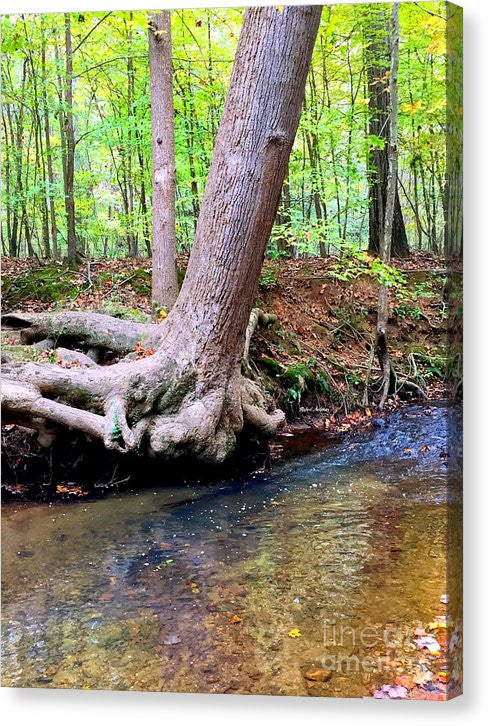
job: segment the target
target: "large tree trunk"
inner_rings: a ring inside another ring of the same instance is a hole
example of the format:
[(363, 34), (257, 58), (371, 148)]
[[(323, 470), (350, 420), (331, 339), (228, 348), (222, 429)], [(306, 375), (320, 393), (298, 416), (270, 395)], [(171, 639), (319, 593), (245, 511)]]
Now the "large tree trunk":
[(152, 140), (152, 183), (153, 247), (152, 270), (152, 299), (155, 306), (170, 309), (175, 303), (178, 293), (176, 266), (175, 195), (174, 109), (173, 101), (171, 28), (170, 11), (165, 10), (152, 16), (149, 26), (149, 51), (151, 98)]
[[(295, 6), (282, 8), (249, 8), (245, 13), (227, 98), (218, 134), (187, 273), (178, 299), (165, 323), (155, 326), (157, 345), (154, 354), (134, 362), (124, 361), (112, 366), (76, 370), (37, 364), (9, 364), (6, 368), (7, 385), (3, 402), (5, 419), (40, 428), (45, 421), (60, 424), (104, 440), (106, 447), (169, 458), (184, 454), (209, 462), (220, 462), (230, 455), (244, 427), (265, 436), (271, 436), (284, 419), (282, 411), (269, 411), (269, 403), (257, 384), (241, 375), (245, 336), (263, 260), (300, 115), (306, 79), (321, 12), (320, 6)], [(58, 320), (51, 333), (69, 337), (71, 322)]]
[[(391, 122), (390, 118), (391, 100), (387, 88), (387, 73), (389, 66), (388, 32), (387, 31), (388, 23), (386, 9), (379, 5), (370, 7), (369, 27), (366, 31), (366, 39), (368, 46), (366, 53), (368, 82), (370, 116), (369, 121), (369, 134), (383, 140), (384, 148), (375, 147), (370, 154), (368, 168), (369, 192), (369, 251), (379, 256), (384, 232), (384, 224), (386, 204), (388, 173), (388, 150)], [(404, 258), (409, 256), (409, 249), (397, 186), (394, 191), (394, 209), (391, 252), (392, 257)]]

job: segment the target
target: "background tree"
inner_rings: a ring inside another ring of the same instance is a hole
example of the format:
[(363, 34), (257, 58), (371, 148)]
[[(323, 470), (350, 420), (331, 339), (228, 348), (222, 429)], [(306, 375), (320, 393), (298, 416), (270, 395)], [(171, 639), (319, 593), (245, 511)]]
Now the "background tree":
[(171, 42), (171, 20), (169, 11), (163, 11), (152, 16), (149, 25), (149, 52), (151, 99), (152, 139), (152, 223), (153, 235), (152, 258), (152, 295), (153, 305), (170, 309), (176, 301), (178, 290), (176, 267), (175, 194), (174, 120), (172, 55)]
[[(379, 252), (381, 260), (386, 264), (390, 263), (395, 224), (395, 207), (397, 196), (398, 150), (397, 146), (398, 136), (398, 77), (399, 55), (399, 6), (397, 2), (392, 5), (390, 46), (391, 50), (391, 63), (388, 79), (390, 115), (390, 127), (387, 150), (388, 172), (383, 224), (381, 242)], [(388, 317), (388, 288), (382, 283), (379, 291), (375, 347), (382, 373), (381, 397), (379, 407), (383, 408), (395, 378), (388, 349), (388, 337), (387, 333)]]
[[(389, 143), (393, 113), (389, 81), (390, 65), (389, 61), (390, 55), (388, 25), (388, 13), (384, 5), (370, 6), (365, 25), (367, 70), (370, 115), (369, 116), (368, 133), (373, 142), (368, 161), (369, 207), (369, 251), (381, 256), (382, 242), (384, 235), (383, 226), (386, 218), (387, 190), (389, 175)], [(395, 182), (394, 205), (391, 247), (391, 254), (395, 257), (408, 257), (409, 251), (396, 180)]]
[(62, 131), (64, 137), (65, 151), (64, 180), (65, 202), (67, 225), (67, 257), (70, 262), (75, 262), (77, 255), (76, 229), (75, 216), (74, 187), (75, 152), (75, 138), (73, 112), (73, 71), (71, 25), (70, 13), (65, 13), (65, 62), (64, 97)]

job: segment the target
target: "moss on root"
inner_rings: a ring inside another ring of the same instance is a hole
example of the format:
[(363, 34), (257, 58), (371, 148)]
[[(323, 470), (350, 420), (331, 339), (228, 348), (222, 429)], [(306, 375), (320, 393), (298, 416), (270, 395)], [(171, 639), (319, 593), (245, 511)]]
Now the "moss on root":
[(109, 300), (102, 306), (98, 312), (123, 320), (145, 323), (151, 323), (150, 315), (136, 308), (128, 307), (114, 301)]

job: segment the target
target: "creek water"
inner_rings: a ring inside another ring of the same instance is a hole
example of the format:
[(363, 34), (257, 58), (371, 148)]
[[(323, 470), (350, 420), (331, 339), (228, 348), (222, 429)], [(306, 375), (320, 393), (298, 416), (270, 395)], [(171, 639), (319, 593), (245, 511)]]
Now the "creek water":
[[(459, 434), (446, 456), (446, 436), (454, 416), (444, 405), (404, 408), (356, 435), (327, 446), (320, 434), (277, 439), (285, 454), (266, 471), (209, 486), (176, 486), (162, 479), (160, 487), (115, 494), (96, 501), (43, 504), (5, 504), (2, 513), (3, 686), (154, 690), (300, 695), (367, 696), (373, 684), (388, 682), (412, 646), (396, 634), (417, 623), (427, 623), (437, 614), (450, 566), (458, 568), (461, 497), (461, 478), (456, 459)], [(339, 659), (372, 657), (367, 668), (337, 667)], [(316, 667), (333, 671), (325, 682), (311, 683), (304, 675)]]

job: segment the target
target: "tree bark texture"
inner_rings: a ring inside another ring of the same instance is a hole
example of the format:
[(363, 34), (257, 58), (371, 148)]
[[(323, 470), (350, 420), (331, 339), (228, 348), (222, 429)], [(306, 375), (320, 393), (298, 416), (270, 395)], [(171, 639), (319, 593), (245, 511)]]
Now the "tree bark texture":
[[(391, 98), (387, 90), (388, 86), (389, 53), (388, 44), (388, 16), (383, 6), (372, 6), (371, 11), (371, 18), (366, 40), (368, 44), (366, 55), (368, 67), (367, 71), (370, 102), (369, 134), (385, 141), (383, 148), (374, 148), (370, 155), (368, 167), (369, 187), (369, 252), (380, 255), (381, 241), (384, 235), (384, 224), (386, 204), (388, 171), (388, 148), (391, 129)], [(393, 257), (406, 258), (409, 254), (409, 249), (397, 186), (395, 188), (393, 225), (391, 253)]]
[(65, 46), (66, 62), (65, 73), (65, 92), (64, 96), (65, 106), (64, 120), (66, 149), (65, 184), (65, 205), (67, 221), (67, 254), (69, 261), (75, 262), (77, 253), (75, 218), (74, 183), (75, 143), (73, 111), (73, 84), (72, 45), (70, 15), (65, 13)]
[(175, 193), (174, 108), (173, 98), (171, 28), (170, 10), (166, 10), (151, 16), (149, 28), (149, 51), (152, 125), (152, 186), (153, 244), (152, 271), (152, 293), (153, 305), (170, 309), (174, 304), (178, 295), (178, 288), (176, 266)]
[[(395, 2), (392, 7), (391, 60), (389, 81), (390, 111), (390, 131), (387, 151), (388, 169), (383, 230), (379, 252), (381, 260), (387, 265), (390, 261), (394, 233), (396, 200), (398, 193), (397, 189), (398, 155), (397, 141), (398, 133), (398, 77), (399, 55), (399, 4)], [(384, 406), (390, 389), (392, 374), (392, 368), (388, 348), (387, 326), (388, 320), (388, 294), (387, 287), (382, 285), (379, 292), (376, 334), (376, 350), (383, 375), (382, 390), (380, 402), (380, 409)]]

